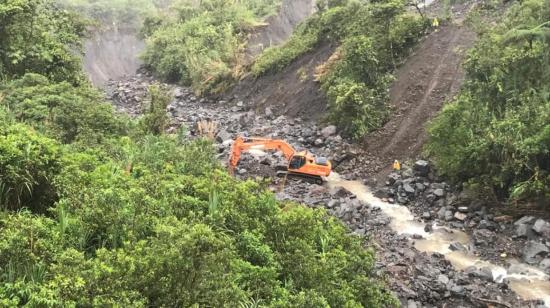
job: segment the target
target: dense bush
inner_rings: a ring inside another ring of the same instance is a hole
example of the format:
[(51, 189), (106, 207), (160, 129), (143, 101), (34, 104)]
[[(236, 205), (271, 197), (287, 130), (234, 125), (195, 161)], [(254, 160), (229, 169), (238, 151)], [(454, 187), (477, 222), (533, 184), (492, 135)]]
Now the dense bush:
[(126, 129), (126, 122), (119, 117), (115, 117), (112, 106), (102, 101), (100, 93), (86, 84), (76, 87), (66, 82), (50, 82), (46, 77), (35, 74), (27, 74), (22, 78), (0, 86), (0, 90), (3, 94), (4, 98), (0, 105), (4, 105), (14, 116), (18, 121), (25, 122), (64, 143), (71, 143), (78, 139), (87, 143), (98, 143), (104, 136), (122, 134)]
[(320, 78), (322, 88), (327, 95), (329, 106), (328, 119), (339, 126), (348, 136), (359, 138), (370, 131), (380, 127), (386, 120), (389, 111), (386, 105), (388, 98), (387, 90), (392, 77), (391, 73), (425, 32), (428, 25), (426, 20), (405, 12), (405, 2), (398, 0), (372, 3), (356, 1), (338, 1), (321, 4), (322, 11), (309, 19), (298, 28), (288, 42), (282, 46), (267, 49), (255, 62), (252, 68), (252, 73), (257, 76), (278, 72), (299, 57), (322, 44), (333, 43), (342, 45), (336, 52), (338, 56), (336, 62), (327, 65), (327, 69)]
[(467, 76), (466, 83), (459, 96), (447, 105), (431, 125), (429, 133), (430, 140), (426, 150), (435, 160), (441, 171), (457, 182), (467, 182), (490, 188), (496, 198), (532, 196), (550, 196), (550, 39), (550, 0), (530, 0), (513, 6), (500, 24), (483, 34), (480, 40), (469, 54), (466, 63)]
[[(150, 136), (139, 143), (124, 138), (115, 146), (118, 159), (110, 158), (108, 154), (66, 153), (62, 172), (56, 177), (60, 198), (50, 217), (25, 213), (0, 214), (0, 271), (0, 296), (4, 304), (61, 306), (74, 305), (188, 306), (195, 305), (235, 306), (251, 303), (281, 307), (316, 304), (357, 307), (380, 307), (396, 303), (374, 276), (374, 256), (372, 251), (364, 249), (362, 239), (349, 235), (343, 225), (320, 210), (311, 210), (299, 205), (278, 203), (271, 194), (255, 182), (237, 182), (217, 166), (211, 144), (189, 142), (179, 145), (174, 136)], [(125, 164), (130, 157), (133, 166), (129, 171)]]
[(49, 0), (8, 0), (0, 2), (0, 80), (22, 76), (28, 72), (35, 72), (46, 76), (56, 81), (66, 81), (70, 83), (79, 83), (85, 80), (81, 73), (80, 60), (75, 51), (81, 51), (81, 39), (85, 33), (85, 24), (79, 15), (62, 9)]
[(56, 199), (56, 193), (52, 182), (54, 176), (60, 172), (60, 153), (58, 144), (54, 141), (38, 134), (24, 125), (1, 122), (0, 127), (0, 209), (7, 209), (14, 210), (27, 206), (38, 211), (43, 211), (54, 203)]
[(152, 17), (146, 20), (143, 32), (147, 37), (147, 47), (143, 57), (145, 64), (159, 76), (167, 80), (193, 86), (197, 92), (216, 92), (221, 90), (228, 81), (235, 77), (234, 71), (241, 63), (243, 48), (249, 30), (259, 23), (264, 16), (273, 12), (280, 1), (271, 0), (222, 1), (216, 0), (202, 1), (198, 4), (188, 1), (177, 2), (171, 10), (176, 13)]

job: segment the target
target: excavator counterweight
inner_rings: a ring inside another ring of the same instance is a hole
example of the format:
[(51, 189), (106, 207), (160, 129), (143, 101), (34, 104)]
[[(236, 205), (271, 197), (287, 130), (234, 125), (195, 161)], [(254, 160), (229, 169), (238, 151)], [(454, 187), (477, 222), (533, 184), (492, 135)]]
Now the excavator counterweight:
[(266, 139), (256, 138), (249, 138), (237, 137), (233, 144), (229, 164), (230, 171), (233, 172), (238, 164), (242, 153), (252, 149), (265, 150), (273, 150), (282, 152), (288, 163), (287, 169), (282, 173), (292, 176), (304, 178), (319, 183), (323, 182), (322, 177), (326, 177), (330, 175), (331, 171), (331, 164), (326, 158), (316, 157), (307, 151), (300, 152), (296, 152), (293, 147), (283, 140)]

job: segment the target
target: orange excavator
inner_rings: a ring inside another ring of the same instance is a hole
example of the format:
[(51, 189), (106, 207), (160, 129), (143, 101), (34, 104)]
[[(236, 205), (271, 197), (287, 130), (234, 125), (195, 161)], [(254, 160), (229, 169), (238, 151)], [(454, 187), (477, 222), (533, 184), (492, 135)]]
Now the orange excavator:
[(283, 140), (264, 139), (256, 138), (249, 138), (237, 137), (233, 144), (229, 166), (232, 173), (238, 164), (242, 152), (248, 151), (253, 149), (258, 150), (272, 150), (281, 151), (289, 163), (286, 170), (278, 170), (277, 175), (285, 175), (302, 178), (322, 185), (323, 177), (330, 176), (332, 165), (326, 158), (316, 157), (307, 151), (300, 152), (296, 152), (293, 147)]

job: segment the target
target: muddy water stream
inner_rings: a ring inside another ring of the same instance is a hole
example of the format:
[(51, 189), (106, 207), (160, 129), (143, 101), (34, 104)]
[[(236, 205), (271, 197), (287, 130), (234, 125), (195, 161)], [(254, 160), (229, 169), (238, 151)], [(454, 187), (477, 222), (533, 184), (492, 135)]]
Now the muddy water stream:
[(526, 300), (543, 299), (546, 307), (550, 307), (550, 277), (543, 272), (513, 259), (507, 260), (510, 265), (506, 268), (480, 259), (473, 254), (466, 251), (452, 251), (448, 246), (457, 242), (467, 247), (470, 242), (469, 236), (464, 232), (434, 225), (432, 233), (424, 231), (425, 224), (417, 221), (407, 207), (384, 202), (380, 199), (375, 197), (369, 189), (362, 182), (343, 180), (338, 175), (333, 173), (327, 180), (329, 188), (334, 189), (342, 187), (356, 195), (358, 199), (374, 207), (380, 208), (382, 212), (392, 219), (391, 228), (396, 232), (400, 234), (418, 235), (422, 236), (423, 240), (416, 240), (414, 246), (420, 251), (429, 253), (434, 252), (443, 254), (457, 270), (462, 270), (470, 266), (491, 271), (494, 281), (501, 282), (506, 278), (510, 283), (510, 287), (521, 297)]

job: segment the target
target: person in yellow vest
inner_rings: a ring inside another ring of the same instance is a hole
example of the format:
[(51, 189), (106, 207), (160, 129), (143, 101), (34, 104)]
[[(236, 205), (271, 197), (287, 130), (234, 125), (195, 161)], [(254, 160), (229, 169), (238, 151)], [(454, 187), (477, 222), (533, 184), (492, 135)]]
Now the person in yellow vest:
[(399, 161), (397, 160), (395, 160), (393, 164), (393, 167), (394, 171), (399, 171), (401, 169), (401, 165)]
[(432, 22), (432, 27), (435, 28), (435, 31), (438, 31), (439, 23), (439, 21), (437, 17), (435, 17)]

